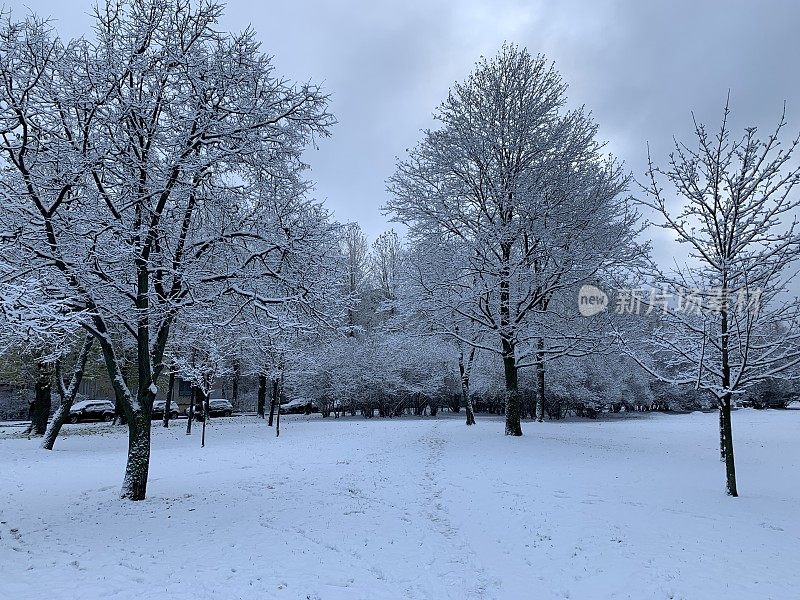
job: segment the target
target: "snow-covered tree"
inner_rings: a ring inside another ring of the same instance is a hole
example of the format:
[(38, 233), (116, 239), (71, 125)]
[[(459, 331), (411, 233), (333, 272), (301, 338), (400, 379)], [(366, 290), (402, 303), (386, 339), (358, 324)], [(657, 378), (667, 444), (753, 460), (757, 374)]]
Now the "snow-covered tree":
[(344, 226), (340, 235), (341, 252), (344, 257), (346, 265), (346, 271), (344, 283), (345, 294), (353, 298), (354, 305), (348, 308), (347, 324), (349, 328), (348, 335), (352, 337), (356, 334), (359, 323), (357, 306), (362, 299), (364, 285), (368, 277), (369, 260), (367, 239), (358, 223), (352, 222)]
[[(56, 274), (59, 284), (52, 295), (91, 317), (82, 325), (95, 336), (116, 395), (128, 418), (129, 450), (122, 496), (136, 501), (145, 498), (149, 462), (151, 409), (165, 365), (164, 358), (173, 323), (187, 306), (213, 302), (225, 280), (234, 279), (260, 261), (268, 262), (288, 249), (263, 233), (258, 201), (249, 185), (267, 173), (278, 176), (299, 160), (303, 148), (313, 135), (325, 135), (332, 120), (325, 95), (313, 84), (296, 85), (276, 75), (269, 58), (260, 52), (252, 29), (233, 36), (217, 30), (222, 6), (205, 2), (196, 7), (174, 0), (130, 0), (100, 5), (94, 15), (95, 37), (63, 43), (42, 21), (6, 22), (0, 33), (0, 154), (3, 158), (2, 205), (23, 223), (13, 238), (26, 262)], [(123, 345), (131, 339), (136, 349), (136, 376), (127, 377), (122, 365)], [(280, 280), (274, 269), (265, 269), (263, 276)]]
[(277, 277), (265, 278), (258, 270), (236, 286), (236, 294), (247, 300), (231, 333), (237, 337), (241, 355), (240, 364), (243, 373), (257, 376), (259, 381), (258, 416), (264, 416), (268, 384), (271, 390), (270, 416), (267, 424), (272, 425), (276, 403), (282, 392), (287, 366), (293, 368), (296, 354), (317, 341), (341, 332), (353, 306), (350, 294), (341, 286), (348, 270), (348, 263), (340, 251), (341, 226), (331, 221), (327, 212), (317, 203), (297, 195), (279, 198), (271, 193), (279, 217), (276, 221), (281, 224), (281, 230), (296, 241), (287, 252), (280, 254), (281, 264), (272, 270)]
[(54, 361), (53, 375), (60, 402), (59, 406), (53, 415), (44, 434), (42, 445), (43, 449), (52, 450), (62, 426), (67, 420), (73, 404), (81, 385), (93, 345), (94, 339), (93, 334), (86, 334), (76, 345), (75, 356), (72, 369), (67, 380), (63, 372), (63, 365), (65, 357), (61, 356)]
[(379, 310), (390, 317), (396, 314), (399, 289), (402, 283), (403, 271), (404, 250), (397, 234), (394, 230), (390, 230), (378, 236), (372, 245), (370, 256), (370, 262), (373, 284), (380, 297), (380, 303)]
[(800, 306), (789, 294), (789, 284), (797, 274), (800, 256), (800, 235), (795, 218), (800, 199), (794, 190), (800, 180), (800, 169), (793, 160), (800, 137), (783, 146), (781, 142), (786, 124), (784, 116), (765, 139), (758, 138), (756, 128), (749, 126), (741, 137), (732, 140), (728, 123), (729, 111), (727, 104), (720, 128), (714, 134), (695, 120), (696, 145), (677, 143), (666, 170), (661, 171), (651, 160), (642, 201), (662, 219), (660, 225), (674, 234), (687, 253), (688, 261), (656, 279), (662, 289), (651, 292), (647, 301), (659, 310), (661, 323), (648, 343), (654, 347), (652, 360), (642, 362), (657, 376), (672, 383), (689, 385), (713, 395), (719, 405), (721, 454), (726, 466), (727, 494), (737, 496), (731, 413), (732, 400), (749, 387), (771, 378), (794, 377), (800, 358)]
[[(52, 449), (61, 427), (66, 421), (82, 380), (92, 343), (80, 334), (81, 323), (88, 315), (74, 311), (61, 299), (49, 297), (45, 278), (30, 275), (22, 280), (17, 276), (4, 259), (0, 264), (0, 270), (3, 274), (0, 284), (0, 358), (16, 351), (35, 363), (34, 396), (28, 433), (39, 436), (44, 435), (42, 447), (48, 450)], [(69, 382), (64, 382), (62, 374), (63, 363), (72, 356), (76, 359)], [(60, 404), (48, 425), (52, 404), (52, 389), (54, 381), (60, 400)]]
[[(399, 164), (388, 185), (393, 196), (386, 206), (395, 219), (406, 224), (415, 243), (424, 241), (431, 250), (446, 248), (455, 264), (453, 280), (428, 279), (431, 294), (460, 299), (451, 309), (483, 330), (480, 346), (500, 355), (504, 368), (506, 391), (506, 435), (521, 435), (522, 408), (518, 390), (519, 351), (528, 344), (535, 315), (547, 310), (552, 295), (590, 278), (617, 262), (629, 260), (639, 252), (633, 243), (636, 216), (620, 196), (628, 182), (616, 161), (602, 154), (602, 146), (595, 139), (597, 126), (583, 110), (565, 111), (566, 86), (550, 63), (515, 46), (506, 44), (494, 59), (482, 59), (466, 81), (455, 85), (435, 116), (441, 127), (424, 133), (423, 140)], [(487, 344), (487, 335), (493, 335), (496, 342)]]
[(402, 303), (408, 330), (418, 335), (431, 335), (439, 337), (442, 344), (451, 349), (458, 361), (461, 401), (466, 413), (466, 424), (472, 426), (475, 422), (470, 383), (476, 355), (481, 347), (493, 351), (494, 347), (483, 340), (485, 333), (482, 327), (457, 308), (472, 300), (471, 296), (474, 279), (460, 277), (458, 273), (465, 258), (458, 255), (463, 246), (453, 241), (449, 244), (426, 239), (416, 239), (409, 255), (409, 263), (402, 293)]

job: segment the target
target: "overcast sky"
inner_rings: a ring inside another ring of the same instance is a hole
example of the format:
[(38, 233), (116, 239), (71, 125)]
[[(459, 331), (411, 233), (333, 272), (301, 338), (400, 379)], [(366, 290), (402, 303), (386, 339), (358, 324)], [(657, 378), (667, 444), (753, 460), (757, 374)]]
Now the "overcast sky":
[[(280, 2), (229, 0), (222, 28), (237, 31), (251, 24), (260, 35), (264, 51), (274, 56), (278, 72), (296, 80), (316, 80), (332, 94), (332, 109), (339, 121), (331, 137), (307, 154), (318, 198), (324, 199), (339, 220), (358, 220), (371, 238), (390, 226), (379, 210), (386, 199), (385, 180), (393, 171), (395, 158), (416, 142), (420, 129), (431, 126), (431, 114), (454, 81), (465, 78), (481, 54), (493, 55), (506, 39), (553, 60), (569, 85), (570, 103), (587, 105), (599, 123), (601, 135), (637, 178), (643, 174), (647, 140), (656, 159), (664, 163), (673, 135), (689, 139), (692, 109), (700, 119), (717, 124), (727, 92), (730, 88), (735, 125), (773, 125), (786, 100), (791, 130), (800, 132), (800, 78), (798, 74), (800, 1), (640, 1), (634, 0), (552, 1), (356, 1), (296, 0)], [(91, 0), (10, 0), (10, 8), (20, 17), (28, 9), (53, 17), (57, 28), (66, 38), (88, 32)]]

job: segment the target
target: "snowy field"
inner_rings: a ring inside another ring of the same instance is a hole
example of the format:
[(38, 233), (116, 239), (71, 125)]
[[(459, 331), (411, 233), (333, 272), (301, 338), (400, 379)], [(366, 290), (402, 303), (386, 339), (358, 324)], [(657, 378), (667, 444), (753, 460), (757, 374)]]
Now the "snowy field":
[(280, 439), (262, 421), (245, 417), (211, 421), (206, 449), (199, 448), (199, 433), (186, 437), (183, 422), (170, 430), (153, 427), (153, 455), (148, 500), (136, 504), (117, 499), (125, 460), (126, 430), (105, 425), (70, 426), (52, 454), (37, 449), (38, 441), (18, 439), (18, 428), (0, 429), (0, 597), (4, 599), (269, 599), (526, 598), (787, 599), (800, 597), (800, 411), (739, 411), (734, 416), (741, 498), (731, 500), (723, 494), (723, 469), (717, 457), (715, 414), (625, 416), (610, 421), (526, 424), (524, 438), (506, 438), (501, 419), (481, 417), (473, 429), (450, 417), (409, 420), (285, 418)]

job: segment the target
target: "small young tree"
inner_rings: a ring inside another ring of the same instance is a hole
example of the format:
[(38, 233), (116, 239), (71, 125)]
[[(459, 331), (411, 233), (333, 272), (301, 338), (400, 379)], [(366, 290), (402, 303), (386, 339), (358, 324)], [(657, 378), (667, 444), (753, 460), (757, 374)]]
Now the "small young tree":
[[(654, 210), (662, 223), (688, 251), (688, 263), (658, 277), (666, 292), (650, 295), (650, 302), (661, 310), (661, 323), (650, 342), (655, 348), (653, 360), (644, 363), (650, 371), (666, 381), (694, 386), (711, 394), (718, 402), (720, 418), (720, 447), (726, 470), (726, 491), (731, 496), (738, 496), (731, 417), (732, 398), (756, 383), (769, 378), (791, 377), (800, 357), (800, 304), (787, 297), (788, 285), (797, 272), (800, 255), (800, 237), (795, 219), (800, 199), (793, 191), (800, 180), (800, 168), (791, 161), (800, 137), (781, 147), (781, 139), (786, 123), (784, 115), (767, 139), (758, 138), (755, 126), (747, 128), (739, 139), (731, 139), (728, 122), (729, 110), (727, 103), (720, 128), (714, 135), (695, 119), (694, 128), (696, 147), (677, 142), (667, 170), (663, 171), (650, 162), (642, 203)], [(660, 183), (665, 179), (672, 189), (666, 193)], [(672, 302), (662, 301), (666, 294), (675, 294)]]
[(186, 349), (185, 353), (176, 353), (173, 358), (174, 369), (184, 381), (189, 381), (194, 391), (192, 402), (196, 401), (196, 394), (199, 394), (201, 401), (203, 424), (202, 428), (201, 447), (205, 446), (206, 428), (208, 420), (208, 405), (211, 393), (217, 380), (230, 373), (230, 359), (234, 351), (234, 339), (228, 336), (224, 322), (213, 318), (221, 316), (218, 310), (192, 315), (197, 319), (188, 323), (182, 322), (176, 330), (176, 347)]

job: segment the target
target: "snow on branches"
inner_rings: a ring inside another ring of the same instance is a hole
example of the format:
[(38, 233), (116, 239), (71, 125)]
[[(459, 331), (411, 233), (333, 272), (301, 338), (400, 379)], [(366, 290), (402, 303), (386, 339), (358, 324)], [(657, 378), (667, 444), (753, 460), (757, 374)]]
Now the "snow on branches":
[[(597, 126), (583, 110), (565, 111), (566, 85), (550, 63), (513, 45), (505, 45), (495, 58), (481, 60), (465, 82), (456, 84), (435, 115), (439, 128), (424, 132), (422, 140), (398, 165), (388, 184), (392, 196), (386, 207), (395, 219), (409, 226), (412, 242), (422, 247), (419, 276), (434, 303), (450, 302), (449, 311), (497, 339), (495, 344), (480, 336), (480, 347), (500, 353), (504, 365), (507, 392), (506, 429), (508, 435), (521, 435), (517, 371), (521, 348), (533, 340), (544, 347), (545, 330), (531, 325), (546, 312), (554, 296), (573, 291), (577, 283), (594, 280), (640, 259), (642, 251), (635, 242), (637, 216), (622, 196), (629, 182), (618, 162), (602, 153), (602, 145), (596, 141)], [(442, 279), (438, 259), (440, 255), (450, 275)]]
[[(96, 336), (117, 398), (126, 411), (131, 432), (131, 449), (123, 496), (137, 500), (145, 496), (149, 448), (149, 415), (172, 327), (185, 309), (214, 303), (220, 294), (241, 292), (263, 305), (308, 298), (307, 283), (291, 279), (300, 271), (284, 269), (290, 255), (306, 253), (315, 240), (301, 227), (292, 227), (278, 210), (265, 210), (265, 203), (282, 194), (302, 198), (308, 186), (301, 180), (303, 149), (317, 136), (325, 136), (334, 119), (327, 109), (327, 96), (314, 84), (295, 84), (277, 75), (269, 57), (261, 53), (252, 29), (234, 36), (217, 30), (222, 5), (204, 2), (196, 6), (173, 0), (130, 0), (99, 5), (94, 15), (95, 37), (62, 42), (46, 23), (32, 16), (23, 22), (6, 21), (0, 31), (0, 153), (3, 171), (2, 204), (19, 225), (8, 240), (19, 247), (17, 270), (34, 265), (59, 287), (57, 297), (90, 316), (82, 325)], [(136, 346), (135, 388), (120, 366), (125, 343)], [(254, 281), (279, 281), (278, 296), (262, 294)], [(265, 182), (281, 181), (279, 193), (264, 193)], [(246, 273), (249, 286), (239, 284)]]

